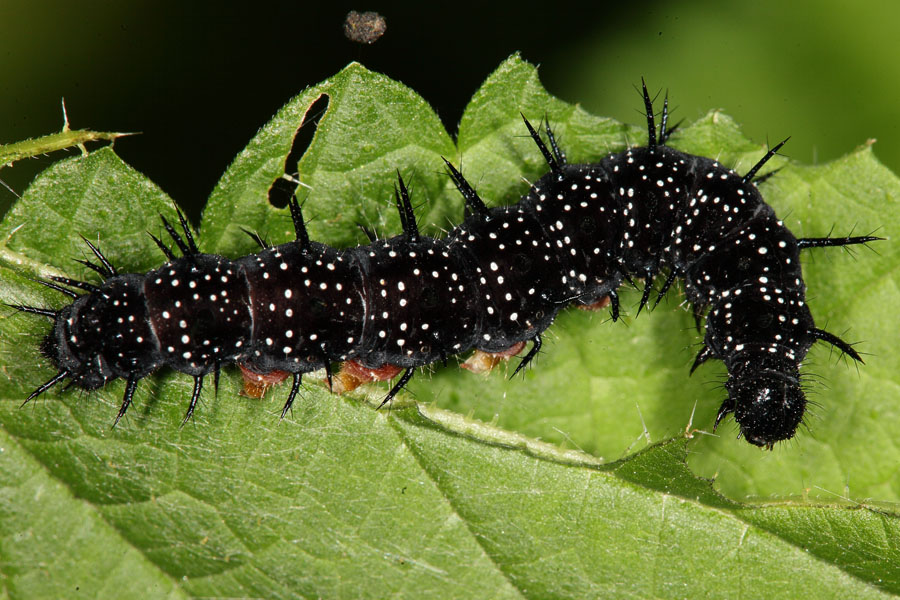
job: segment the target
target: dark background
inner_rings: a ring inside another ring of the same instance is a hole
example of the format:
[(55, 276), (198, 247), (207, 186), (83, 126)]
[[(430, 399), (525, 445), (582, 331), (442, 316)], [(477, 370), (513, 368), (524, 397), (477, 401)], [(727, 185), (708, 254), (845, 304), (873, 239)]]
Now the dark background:
[[(176, 2), (168, 1), (2, 3), (0, 12), (0, 144), (58, 131), (62, 124), (60, 101), (64, 96), (72, 128), (142, 132), (115, 142), (118, 154), (147, 175), (197, 218), (206, 198), (234, 156), (281, 105), (305, 87), (328, 77), (354, 59), (412, 87), (434, 106), (449, 131), (454, 134), (466, 102), (491, 71), (515, 50), (539, 65), (544, 85), (553, 93), (594, 113), (638, 123), (640, 100), (633, 88), (643, 75), (653, 89), (669, 89), (678, 118), (694, 120), (711, 108), (723, 108), (742, 123), (747, 134), (761, 143), (793, 136), (784, 153), (806, 164), (838, 158), (869, 138), (877, 137), (876, 154), (893, 169), (900, 169), (900, 119), (896, 105), (900, 86), (900, 47), (894, 28), (900, 20), (900, 5), (890, 1), (864, 3), (850, 11), (839, 1), (793, 2), (766, 0), (742, 4), (700, 0), (690, 2), (590, 3), (590, 8), (568, 3), (391, 3), (356, 4), (261, 1), (236, 3)], [(387, 34), (371, 47), (352, 43), (343, 36), (341, 25), (349, 9), (378, 11), (387, 18)], [(60, 154), (28, 160), (0, 171), (0, 178), (20, 195), (35, 174)], [(0, 215), (15, 198), (0, 187)]]

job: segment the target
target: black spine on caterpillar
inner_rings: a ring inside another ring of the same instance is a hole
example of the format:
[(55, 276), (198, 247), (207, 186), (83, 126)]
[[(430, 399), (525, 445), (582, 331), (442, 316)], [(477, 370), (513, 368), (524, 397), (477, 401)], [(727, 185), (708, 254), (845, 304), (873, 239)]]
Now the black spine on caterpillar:
[[(95, 389), (118, 377), (128, 381), (116, 422), (128, 411), (138, 381), (163, 365), (194, 376), (195, 385), (185, 420), (192, 416), (206, 375), (237, 361), (257, 374), (283, 370), (294, 378), (282, 416), (291, 408), (304, 373), (329, 367), (333, 361), (353, 360), (373, 369), (389, 364), (406, 369), (385, 403), (409, 380), (415, 369), (472, 348), (499, 353), (522, 341), (534, 342), (515, 372), (527, 365), (541, 348), (541, 335), (561, 308), (571, 303), (589, 304), (609, 296), (614, 320), (619, 314), (617, 287), (636, 276), (647, 283), (638, 311), (648, 303), (652, 280), (664, 269), (669, 272), (656, 301), (662, 298), (676, 277), (684, 277), (687, 296), (698, 315), (709, 309), (705, 342), (692, 370), (710, 358), (722, 359), (728, 370), (728, 394), (715, 422), (733, 412), (743, 435), (751, 443), (765, 447), (792, 437), (806, 409), (798, 368), (817, 338), (831, 343), (855, 359), (861, 359), (849, 344), (815, 327), (804, 298), (805, 290), (798, 258), (801, 247), (859, 244), (879, 239), (870, 236), (797, 240), (766, 205), (751, 178), (782, 144), (773, 149), (743, 178), (712, 160), (667, 148), (667, 105), (657, 137), (652, 102), (644, 86), (649, 145), (608, 156), (597, 164), (567, 165), (548, 125), (549, 149), (529, 122), (524, 123), (551, 168), (517, 205), (489, 209), (458, 170), (448, 162), (449, 173), (466, 201), (468, 217), (443, 240), (420, 235), (402, 178), (396, 196), (404, 234), (347, 250), (309, 241), (296, 198), (289, 203), (298, 239), (236, 260), (198, 252), (187, 225), (179, 212), (184, 238), (164, 219), (164, 226), (184, 256), (180, 257), (154, 237), (169, 262), (145, 275), (119, 275), (95, 246), (90, 247), (101, 264), (83, 263), (106, 279), (100, 286), (61, 278), (43, 283), (75, 299), (60, 311), (24, 306), (14, 308), (52, 318), (55, 326), (40, 348), (58, 367), (58, 373), (29, 396), (28, 401), (67, 378), (82, 389)], [(61, 285), (88, 292), (81, 295)]]

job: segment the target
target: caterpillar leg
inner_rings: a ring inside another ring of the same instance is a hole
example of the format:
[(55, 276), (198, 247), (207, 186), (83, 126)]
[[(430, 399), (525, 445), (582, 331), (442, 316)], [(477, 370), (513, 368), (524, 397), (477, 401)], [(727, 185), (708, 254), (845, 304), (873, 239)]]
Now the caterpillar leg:
[(496, 367), (499, 363), (519, 354), (525, 347), (525, 342), (520, 342), (501, 352), (491, 353), (477, 350), (459, 366), (474, 373), (488, 373)]
[(611, 300), (610, 296), (605, 296), (602, 298), (592, 303), (588, 304), (576, 304), (576, 307), (581, 310), (588, 311), (599, 311), (611, 304)]
[(243, 387), (240, 393), (243, 396), (259, 399), (263, 398), (269, 387), (276, 385), (288, 378), (291, 374), (285, 371), (275, 370), (268, 373), (258, 373), (245, 366), (242, 362), (238, 364), (242, 375), (243, 383)]
[(578, 309), (588, 311), (598, 311), (608, 306), (611, 306), (611, 317), (614, 322), (618, 320), (620, 314), (619, 299), (618, 295), (615, 291), (611, 291), (608, 295), (590, 304), (577, 304), (575, 305)]
[(394, 365), (387, 365), (377, 368), (368, 368), (353, 360), (342, 362), (339, 372), (334, 375), (331, 391), (337, 394), (341, 394), (355, 389), (361, 385), (372, 382), (390, 380), (397, 376), (403, 369)]
[(280, 416), (283, 420), (291, 408), (301, 386), (302, 374), (276, 370), (263, 374), (251, 370), (243, 364), (239, 363), (243, 381), (243, 388), (239, 394), (252, 398), (263, 398), (268, 388), (278, 384), (292, 376), (292, 386)]
[(403, 373), (397, 383), (393, 386), (379, 406), (380, 408), (389, 402), (407, 384), (414, 374), (415, 367), (411, 367), (404, 370), (403, 367), (388, 364), (377, 368), (369, 368), (352, 359), (341, 364), (340, 371), (334, 375), (330, 388), (333, 393), (340, 394), (350, 391), (364, 384), (379, 381), (385, 381), (395, 378), (402, 370)]

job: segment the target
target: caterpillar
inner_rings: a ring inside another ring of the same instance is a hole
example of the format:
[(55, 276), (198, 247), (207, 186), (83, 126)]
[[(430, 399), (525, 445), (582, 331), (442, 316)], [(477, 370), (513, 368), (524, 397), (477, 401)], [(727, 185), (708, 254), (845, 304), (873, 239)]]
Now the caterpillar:
[(177, 211), (181, 232), (162, 216), (163, 226), (179, 253), (151, 234), (167, 262), (145, 274), (119, 273), (96, 245), (84, 239), (97, 261), (78, 261), (103, 278), (100, 284), (54, 276), (40, 282), (72, 300), (60, 310), (16, 303), (15, 309), (52, 320), (52, 327), (39, 349), (57, 368), (56, 374), (28, 395), (27, 403), (67, 378), (76, 387), (91, 391), (121, 377), (127, 383), (114, 425), (128, 412), (139, 381), (164, 366), (194, 377), (194, 384), (184, 421), (191, 419), (208, 375), (217, 383), (221, 367), (237, 363), (251, 394), (290, 377), (293, 381), (281, 414), (287, 415), (301, 387), (303, 375), (324, 368), (331, 390), (342, 391), (368, 381), (398, 378), (381, 404), (389, 402), (409, 381), (416, 369), (474, 349), (477, 359), (464, 364), (474, 370), (488, 370), (500, 359), (525, 352), (513, 375), (525, 368), (542, 348), (542, 336), (560, 310), (572, 304), (593, 310), (609, 306), (614, 321), (620, 317), (618, 287), (642, 278), (645, 283), (637, 313), (650, 304), (653, 281), (665, 273), (654, 307), (680, 277), (699, 328), (706, 317), (705, 341), (690, 371), (712, 358), (725, 362), (727, 394), (713, 425), (733, 414), (744, 440), (767, 449), (794, 436), (807, 408), (799, 369), (810, 347), (820, 339), (862, 363), (853, 345), (816, 326), (806, 303), (799, 254), (801, 249), (863, 244), (880, 239), (875, 236), (795, 238), (764, 201), (756, 185), (758, 172), (788, 140), (773, 147), (743, 176), (710, 159), (669, 148), (668, 99), (664, 100), (658, 133), (652, 99), (643, 85), (648, 142), (589, 164), (569, 164), (548, 122), (543, 135), (523, 116), (524, 125), (550, 169), (515, 205), (489, 208), (459, 170), (445, 158), (448, 174), (465, 201), (468, 216), (442, 239), (420, 234), (407, 187), (399, 173), (394, 195), (404, 233), (345, 250), (310, 240), (296, 195), (288, 202), (297, 240), (273, 247), (251, 232), (261, 251), (238, 259), (200, 253), (184, 216)]

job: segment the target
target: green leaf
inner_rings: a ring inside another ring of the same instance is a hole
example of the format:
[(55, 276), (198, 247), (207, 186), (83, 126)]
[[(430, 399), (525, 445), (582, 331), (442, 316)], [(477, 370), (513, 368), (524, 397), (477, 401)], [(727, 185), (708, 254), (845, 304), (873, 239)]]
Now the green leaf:
[(67, 159), (48, 168), (30, 186), (21, 200), (14, 205), (0, 225), (0, 265), (42, 275), (60, 270), (74, 277), (84, 276), (86, 269), (74, 265), (72, 258), (82, 256), (87, 249), (80, 234), (103, 246), (112, 260), (134, 272), (145, 271), (159, 266), (162, 256), (158, 250), (150, 252), (153, 245), (146, 231), (160, 232), (161, 228), (159, 216), (162, 212), (170, 219), (176, 218), (171, 200), (154, 184), (122, 162), (110, 147), (85, 156)]
[[(9, 311), (0, 312), (0, 567), (7, 597), (121, 596), (386, 597), (878, 597), (900, 593), (897, 505), (811, 502), (803, 498), (752, 504), (746, 496), (819, 496), (819, 489), (895, 502), (898, 426), (895, 359), (888, 350), (897, 287), (891, 281), (896, 254), (886, 242), (852, 256), (826, 250), (807, 263), (810, 302), (819, 321), (868, 341), (859, 348), (873, 354), (856, 374), (821, 347), (813, 354), (814, 372), (823, 374), (831, 387), (818, 393), (819, 415), (794, 443), (763, 454), (730, 436), (707, 437), (719, 398), (709, 383), (715, 367), (688, 378), (689, 346), (699, 340), (675, 293), (650, 316), (613, 325), (602, 313), (565, 312), (535, 369), (511, 383), (500, 369), (485, 380), (450, 367), (425, 377), (389, 410), (374, 410), (384, 390), (373, 386), (352, 397), (336, 397), (310, 377), (289, 419), (276, 418), (287, 390), (280, 385), (261, 401), (243, 398), (235, 369), (226, 370), (217, 396), (205, 391), (194, 421), (181, 428), (190, 378), (165, 370), (142, 381), (129, 416), (115, 429), (110, 427), (125, 386), (119, 380), (94, 393), (49, 393), (20, 410), (22, 398), (54, 372), (37, 350), (48, 321)], [(463, 205), (440, 170), (441, 154), (457, 163), (490, 202), (512, 202), (542, 170), (541, 158), (523, 133), (519, 110), (535, 123), (546, 115), (572, 161), (592, 160), (642, 138), (643, 131), (593, 117), (550, 96), (540, 87), (534, 67), (512, 56), (478, 90), (460, 125), (458, 150), (424, 101), (408, 88), (355, 64), (290, 101), (235, 160), (211, 197), (201, 228), (202, 247), (235, 256), (253, 249), (240, 227), (262, 232), (272, 244), (291, 240), (290, 218), (267, 203), (268, 189), (287, 169), (312, 188), (304, 206), (314, 238), (333, 244), (358, 241), (357, 222), (373, 225), (385, 236), (400, 230), (389, 203), (397, 167), (413, 187), (421, 221), (439, 228), (460, 219)], [(60, 307), (62, 299), (26, 277), (59, 273), (81, 278), (91, 274), (68, 258), (84, 255), (78, 233), (88, 234), (123, 271), (143, 272), (163, 262), (146, 232), (161, 233), (157, 213), (174, 213), (166, 195), (108, 149), (58, 163), (42, 173), (0, 225), (0, 302)], [(811, 168), (788, 165), (762, 188), (767, 198), (798, 234), (825, 235), (832, 224), (890, 230), (899, 184), (864, 148), (835, 164)], [(673, 144), (747, 169), (764, 149), (744, 139), (727, 116), (715, 113), (680, 132)], [(322, 93), (329, 103), (296, 170), (286, 165), (295, 135)], [(719, 474), (714, 486), (693, 473)]]
[[(441, 157), (454, 158), (455, 146), (432, 109), (420, 96), (405, 86), (353, 63), (329, 80), (305, 90), (281, 109), (236, 158), (213, 192), (203, 218), (203, 247), (216, 252), (247, 252), (255, 249), (241, 228), (257, 231), (279, 241), (294, 238), (290, 216), (266, 202), (270, 187), (288, 171), (302, 183), (298, 191), (311, 236), (341, 247), (365, 240), (356, 224), (363, 224), (380, 232), (392, 232), (400, 228), (392, 198), (398, 170), (411, 184), (417, 203), (422, 206), (418, 217), (434, 231), (452, 221), (448, 207), (452, 197)], [(309, 147), (298, 164), (286, 165), (295, 135), (308, 134), (309, 128), (315, 128)], [(315, 109), (324, 110), (324, 114), (311, 114)]]

